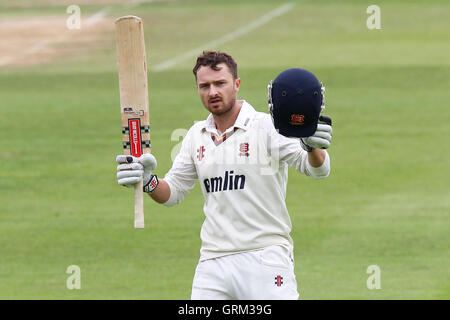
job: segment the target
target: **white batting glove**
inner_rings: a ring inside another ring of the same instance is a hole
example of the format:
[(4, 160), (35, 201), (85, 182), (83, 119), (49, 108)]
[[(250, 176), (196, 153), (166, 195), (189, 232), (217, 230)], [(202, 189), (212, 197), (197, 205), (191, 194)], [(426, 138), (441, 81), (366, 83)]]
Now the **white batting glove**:
[(118, 184), (128, 187), (132, 187), (136, 184), (143, 180), (144, 186), (148, 185), (150, 181), (154, 176), (151, 171), (156, 168), (157, 164), (156, 158), (151, 154), (147, 153), (138, 158), (132, 156), (122, 155), (118, 155), (116, 158), (116, 162), (120, 164), (117, 167), (117, 172)]
[[(310, 152), (315, 148), (326, 149), (330, 146), (332, 137), (332, 126), (320, 120), (316, 132), (312, 136), (304, 138), (300, 138), (300, 142), (302, 147), (305, 151)], [(330, 121), (331, 124), (331, 118)]]

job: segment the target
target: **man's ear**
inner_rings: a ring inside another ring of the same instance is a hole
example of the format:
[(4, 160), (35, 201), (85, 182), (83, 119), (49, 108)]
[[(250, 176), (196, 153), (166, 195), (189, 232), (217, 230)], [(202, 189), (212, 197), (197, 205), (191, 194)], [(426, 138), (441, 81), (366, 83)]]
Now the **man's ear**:
[(235, 87), (236, 91), (238, 91), (241, 83), (241, 79), (239, 78), (238, 77), (235, 81)]

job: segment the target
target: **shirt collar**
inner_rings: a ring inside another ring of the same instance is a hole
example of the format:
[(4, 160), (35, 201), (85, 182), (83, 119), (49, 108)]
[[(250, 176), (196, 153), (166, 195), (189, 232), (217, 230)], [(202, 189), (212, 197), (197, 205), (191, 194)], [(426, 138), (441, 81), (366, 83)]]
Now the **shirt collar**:
[[(242, 102), (242, 106), (234, 125), (227, 129), (224, 133), (234, 130), (234, 128), (240, 128), (244, 130), (247, 130), (249, 126), (250, 120), (255, 112), (256, 112), (254, 108), (245, 100), (241, 100)], [(201, 131), (205, 130), (210, 132), (217, 133), (217, 130), (214, 121), (213, 115), (209, 114), (203, 125), (201, 127)]]

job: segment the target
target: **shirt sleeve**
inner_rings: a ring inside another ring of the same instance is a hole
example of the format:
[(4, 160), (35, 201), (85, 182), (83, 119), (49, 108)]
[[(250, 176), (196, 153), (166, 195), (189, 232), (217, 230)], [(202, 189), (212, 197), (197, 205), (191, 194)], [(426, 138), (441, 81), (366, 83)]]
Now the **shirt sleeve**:
[(164, 179), (168, 184), (170, 189), (170, 198), (163, 204), (166, 206), (172, 206), (178, 204), (183, 201), (185, 197), (194, 186), (198, 178), (198, 177), (191, 151), (192, 139), (192, 127), (183, 139), (180, 151), (174, 159), (172, 167), (165, 176)]
[(299, 138), (288, 138), (278, 133), (273, 124), (269, 116), (264, 119), (264, 126), (268, 132), (268, 146), (271, 157), (287, 164), (301, 173), (314, 178), (324, 178), (328, 176), (330, 172), (330, 159), (328, 153), (326, 151), (326, 157), (324, 162), (321, 166), (316, 168), (311, 166), (308, 160), (308, 153), (304, 150), (302, 148), (300, 144)]

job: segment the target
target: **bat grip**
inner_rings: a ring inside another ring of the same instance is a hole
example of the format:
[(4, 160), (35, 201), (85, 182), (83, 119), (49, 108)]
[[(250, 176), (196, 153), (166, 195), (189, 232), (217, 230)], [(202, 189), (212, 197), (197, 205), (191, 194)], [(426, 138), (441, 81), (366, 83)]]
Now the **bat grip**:
[(134, 211), (135, 211), (134, 226), (136, 228), (144, 228), (144, 219), (143, 198), (143, 182), (142, 179), (139, 183), (134, 186), (134, 201), (135, 206)]

